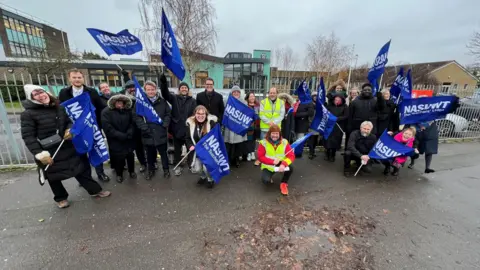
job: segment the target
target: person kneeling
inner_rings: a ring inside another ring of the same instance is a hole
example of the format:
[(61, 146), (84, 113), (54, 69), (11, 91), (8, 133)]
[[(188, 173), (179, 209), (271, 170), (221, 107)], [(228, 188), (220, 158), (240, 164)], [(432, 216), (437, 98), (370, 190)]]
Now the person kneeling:
[(276, 125), (272, 125), (269, 129), (264, 139), (260, 143), (258, 149), (258, 158), (261, 163), (262, 177), (263, 184), (274, 183), (272, 178), (275, 172), (283, 173), (283, 177), (280, 185), (281, 195), (288, 195), (288, 182), (293, 170), (291, 165), (295, 159), (295, 155), (288, 141), (281, 137), (281, 128)]
[[(415, 153), (418, 154), (418, 150), (416, 148), (414, 143), (415, 139), (416, 130), (413, 126), (405, 129), (403, 131), (398, 133), (394, 136), (394, 140), (403, 144), (409, 147), (414, 148), (415, 146)], [(409, 157), (405, 156), (398, 156), (393, 159), (393, 161), (386, 160), (384, 163), (385, 166), (384, 175), (389, 175), (391, 167), (393, 167), (392, 176), (398, 176), (400, 167), (402, 167)], [(392, 136), (394, 132), (388, 132), (388, 134)]]
[(368, 154), (375, 144), (377, 139), (375, 135), (370, 133), (373, 128), (373, 124), (369, 121), (364, 121), (361, 125), (360, 130), (353, 131), (349, 137), (347, 148), (345, 152), (344, 159), (344, 175), (347, 177), (351, 176), (353, 172), (351, 170), (351, 162), (352, 160), (356, 162), (357, 166), (361, 166), (363, 163), (362, 171), (366, 173), (371, 173), (371, 162), (370, 158)]

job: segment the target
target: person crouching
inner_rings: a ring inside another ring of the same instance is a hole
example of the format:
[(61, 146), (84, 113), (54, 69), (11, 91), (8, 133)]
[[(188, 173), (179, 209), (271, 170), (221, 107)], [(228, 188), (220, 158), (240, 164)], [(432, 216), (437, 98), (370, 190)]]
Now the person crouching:
[(135, 179), (137, 176), (135, 172), (134, 161), (134, 156), (135, 142), (133, 137), (134, 133), (134, 121), (132, 111), (132, 101), (127, 95), (113, 95), (108, 101), (106, 107), (102, 112), (103, 129), (105, 133), (109, 147), (109, 152), (112, 166), (116, 173), (116, 182), (121, 183), (124, 181), (123, 172), (126, 160), (127, 165), (130, 178)]
[[(280, 186), (281, 195), (288, 195), (288, 182), (293, 170), (291, 165), (295, 159), (295, 155), (288, 141), (281, 136), (281, 128), (277, 125), (272, 125), (269, 129), (265, 137), (260, 143), (258, 149), (258, 158), (261, 163), (262, 177), (261, 176), (263, 184), (274, 183), (272, 178), (276, 171), (284, 174)], [(287, 166), (290, 170), (286, 170)]]
[[(398, 133), (394, 136), (394, 140), (403, 144), (409, 147), (413, 148), (415, 139), (416, 130), (413, 126), (405, 129), (403, 131)], [(402, 167), (409, 157), (405, 156), (399, 156), (395, 158), (394, 157), (393, 161), (388, 161), (388, 160), (383, 162), (385, 166), (384, 175), (388, 175), (393, 167), (392, 176), (398, 176), (400, 167)], [(394, 133), (390, 131), (388, 134), (392, 136)], [(418, 151), (415, 147), (415, 153), (418, 154)]]

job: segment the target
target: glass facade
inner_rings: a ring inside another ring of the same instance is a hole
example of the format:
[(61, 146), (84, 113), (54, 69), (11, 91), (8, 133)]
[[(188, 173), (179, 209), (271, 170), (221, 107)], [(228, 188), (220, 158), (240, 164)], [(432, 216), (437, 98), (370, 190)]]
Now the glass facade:
[(263, 63), (244, 63), (240, 64), (224, 64), (224, 71), (223, 88), (230, 89), (233, 85), (237, 85), (243, 89), (254, 89), (264, 85), (265, 77), (263, 74)]
[(44, 36), (42, 28), (4, 15), (3, 18), (5, 28), (12, 55), (22, 57), (40, 57), (41, 55), (46, 53), (46, 45)]
[[(105, 82), (109, 84), (110, 88), (114, 91), (118, 90), (118, 91), (122, 89), (123, 85), (123, 79), (117, 70), (90, 69), (88, 71), (90, 85), (97, 87), (101, 82)], [(133, 73), (137, 79), (140, 85), (143, 86), (146, 81), (152, 81), (158, 85), (157, 75), (155, 73), (151, 72), (140, 71), (134, 70)], [(167, 82), (169, 87), (171, 87), (171, 77), (167, 75)], [(132, 72), (129, 69), (130, 77)]]

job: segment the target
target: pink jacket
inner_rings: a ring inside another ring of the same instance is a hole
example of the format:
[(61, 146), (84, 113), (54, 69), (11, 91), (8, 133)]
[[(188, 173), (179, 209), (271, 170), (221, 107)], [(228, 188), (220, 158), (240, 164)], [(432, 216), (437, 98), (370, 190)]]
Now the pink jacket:
[[(413, 145), (415, 138), (413, 137), (406, 141), (403, 140), (403, 132), (400, 132), (394, 136), (394, 140), (395, 140), (409, 147), (413, 148)], [(408, 157), (406, 156), (399, 156), (394, 159), (394, 162), (401, 164), (405, 163), (407, 161)]]

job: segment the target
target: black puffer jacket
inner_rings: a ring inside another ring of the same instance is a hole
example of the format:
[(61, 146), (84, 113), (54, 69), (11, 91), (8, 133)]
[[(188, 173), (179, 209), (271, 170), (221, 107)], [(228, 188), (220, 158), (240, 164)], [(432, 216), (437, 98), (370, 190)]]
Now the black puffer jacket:
[[(325, 142), (325, 148), (330, 149), (337, 149), (337, 150), (341, 148), (341, 144), (343, 137), (343, 132), (345, 132), (347, 125), (348, 118), (349, 114), (348, 113), (349, 109), (345, 99), (344, 95), (340, 93), (333, 97), (332, 102), (327, 105), (327, 110), (337, 117), (337, 124), (341, 127), (342, 131), (336, 124), (332, 132), (328, 138)], [(342, 104), (338, 106), (334, 105), (334, 100), (337, 96), (341, 98)]]
[(195, 99), (191, 96), (174, 95), (169, 92), (167, 83), (160, 80), (161, 82), (160, 87), (162, 95), (172, 106), (172, 120), (170, 126), (170, 131), (176, 138), (180, 139), (184, 139), (187, 133), (187, 128), (185, 124), (187, 118), (192, 116), (195, 108), (197, 104)]
[(206, 107), (208, 111), (209, 114), (214, 115), (218, 118), (218, 123), (222, 123), (223, 116), (224, 114), (225, 106), (222, 95), (214, 91), (212, 96), (207, 95), (207, 91), (205, 89), (205, 91), (197, 94), (196, 99), (197, 105), (202, 105)]
[(391, 100), (387, 100), (389, 101), (385, 101), (385, 107), (381, 110), (379, 110), (377, 115), (378, 119), (377, 120), (377, 124), (376, 133), (377, 137), (381, 136), (381, 135), (386, 128), (389, 131), (397, 132), (399, 129), (399, 114), (397, 109), (396, 111), (396, 104)]
[[(170, 107), (166, 101), (157, 94), (157, 99), (152, 105), (154, 109), (158, 115), (162, 120), (162, 124), (150, 123), (146, 123), (142, 116), (135, 115), (134, 119), (137, 127), (141, 130), (142, 141), (145, 146), (158, 146), (167, 143), (168, 129), (171, 119), (171, 111)], [(135, 107), (132, 111), (135, 112)], [(151, 102), (148, 99), (147, 102)]]
[[(108, 107), (104, 109), (102, 113), (103, 129), (105, 133), (109, 147), (109, 152), (111, 156), (116, 156), (120, 159), (134, 150), (134, 124), (132, 110), (132, 103), (131, 99), (124, 95), (113, 95), (108, 102)], [(115, 103), (122, 100), (125, 104), (125, 109), (120, 110), (115, 108)]]
[(349, 138), (348, 144), (347, 147), (347, 152), (349, 152), (354, 156), (358, 158), (359, 158), (363, 155), (367, 155), (374, 146), (377, 140), (377, 138), (374, 134), (370, 134), (370, 135), (366, 137), (362, 136), (360, 130), (355, 130), (357, 131), (352, 132)]
[(313, 101), (312, 103), (302, 104), (300, 103), (295, 114), (295, 132), (298, 133), (307, 133), (309, 129), (310, 125), (309, 118), (313, 117), (315, 112), (315, 109), (313, 105)]
[(354, 100), (350, 105), (349, 110), (349, 115), (348, 126), (349, 132), (360, 129), (361, 123), (365, 121), (370, 121), (374, 126), (372, 132), (374, 134), (376, 134), (377, 115), (379, 111), (383, 110), (385, 106), (385, 102), (381, 93), (379, 92), (376, 98), (372, 96), (370, 97), (365, 97), (361, 95)]
[[(35, 103), (30, 100), (26, 100), (22, 102), (25, 110), (21, 115), (21, 134), (25, 144), (28, 149), (34, 156), (44, 151), (48, 151), (52, 157), (56, 150), (57, 146), (47, 149), (43, 149), (37, 139), (43, 139), (55, 135), (58, 129), (58, 134), (63, 137), (65, 130), (69, 128), (71, 123), (63, 108), (56, 105), (57, 100), (51, 97), (52, 103), (48, 106)], [(85, 170), (91, 168), (86, 155), (78, 155), (71, 141), (65, 141), (63, 145), (55, 157), (54, 162), (45, 173), (46, 178), (50, 181), (59, 181), (74, 177), (81, 173)], [(46, 167), (36, 160), (37, 164), (42, 168)]]
[[(83, 91), (88, 93), (90, 97), (91, 101), (94, 106), (96, 110), (95, 112), (98, 125), (100, 129), (102, 128), (101, 121), (101, 114), (103, 110), (106, 106), (106, 103), (103, 102), (98, 93), (96, 89), (90, 88), (84, 85), (83, 87)], [(73, 98), (72, 86), (71, 86), (61, 90), (58, 96), (60, 103), (62, 103)]]

